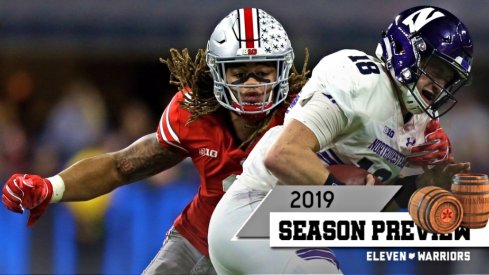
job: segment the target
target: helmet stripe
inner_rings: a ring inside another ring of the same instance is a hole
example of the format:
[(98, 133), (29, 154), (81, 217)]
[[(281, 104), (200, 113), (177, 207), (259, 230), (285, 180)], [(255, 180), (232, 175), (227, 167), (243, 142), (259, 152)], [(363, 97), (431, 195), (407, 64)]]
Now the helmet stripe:
[(253, 23), (254, 29), (254, 34), (255, 48), (259, 48), (261, 47), (260, 38), (260, 30), (259, 9), (253, 9), (253, 13), (254, 25)]
[(245, 41), (246, 43), (246, 34), (245, 29), (246, 31), (245, 22), (244, 9), (239, 9), (238, 12), (239, 31), (239, 38), (240, 48), (245, 48), (246, 46)]
[(245, 23), (246, 47), (249, 48), (253, 48), (254, 46), (253, 38), (254, 38), (253, 18), (252, 9), (250, 8), (245, 8), (244, 11), (245, 17), (244, 15)]
[(240, 10), (240, 26), (241, 38), (245, 40), (241, 42), (241, 46), (248, 48), (254, 48), (258, 47), (255, 44), (257, 40), (257, 36), (258, 32), (257, 27), (257, 12), (255, 8), (245, 8)]

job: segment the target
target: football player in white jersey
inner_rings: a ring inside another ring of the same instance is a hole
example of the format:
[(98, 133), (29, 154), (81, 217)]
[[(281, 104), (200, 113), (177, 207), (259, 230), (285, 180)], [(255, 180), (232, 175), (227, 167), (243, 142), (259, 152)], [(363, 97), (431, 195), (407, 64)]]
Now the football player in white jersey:
[[(324, 57), (314, 69), (311, 78), (302, 90), (286, 116), (285, 123), (268, 131), (243, 164), (243, 173), (238, 177), (219, 203), (211, 219), (209, 230), (209, 241), (210, 257), (218, 273), (338, 273), (340, 269), (334, 254), (329, 249), (315, 250), (316, 260), (308, 260), (294, 249), (270, 249), (268, 240), (236, 241), (231, 240), (243, 224), (269, 191), (277, 184), (342, 185), (329, 172), (327, 165), (338, 164), (354, 164), (367, 170), (387, 184), (391, 184), (402, 176), (401, 170), (420, 171), (416, 183), (417, 187), (438, 184), (446, 188), (455, 173), (469, 171), (470, 163), (455, 163), (451, 157), (448, 139), (437, 118), (449, 110), (456, 102), (455, 94), (459, 88), (469, 83), (473, 48), (472, 41), (464, 24), (448, 11), (433, 6), (423, 6), (409, 9), (399, 14), (383, 35), (374, 57), (357, 50), (343, 50)], [(370, 174), (366, 179), (367, 185), (374, 182)]]

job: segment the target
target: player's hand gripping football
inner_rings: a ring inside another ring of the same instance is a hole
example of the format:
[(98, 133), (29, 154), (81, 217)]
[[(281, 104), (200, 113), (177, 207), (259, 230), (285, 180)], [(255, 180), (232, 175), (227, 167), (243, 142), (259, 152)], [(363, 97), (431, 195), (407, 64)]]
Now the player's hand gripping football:
[(5, 184), (2, 190), (2, 201), (7, 207), (11, 211), (19, 213), (23, 213), (25, 208), (26, 209), (30, 210), (30, 213), (27, 226), (32, 226), (46, 210), (53, 194), (53, 190), (51, 182), (49, 180), (36, 175), (20, 174), (14, 174)]
[(425, 143), (412, 147), (410, 153), (407, 158), (407, 161), (411, 164), (422, 166), (425, 165), (435, 165), (440, 164), (453, 163), (453, 157), (451, 154), (451, 147), (450, 142), (448, 136), (441, 126), (439, 119), (432, 119), (427, 125), (425, 131)]

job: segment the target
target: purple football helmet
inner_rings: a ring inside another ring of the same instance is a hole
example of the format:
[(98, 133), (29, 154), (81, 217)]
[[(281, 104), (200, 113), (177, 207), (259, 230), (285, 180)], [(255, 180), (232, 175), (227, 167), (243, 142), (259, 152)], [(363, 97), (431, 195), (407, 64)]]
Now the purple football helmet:
[[(399, 14), (384, 33), (377, 49), (377, 56), (383, 60), (392, 76), (404, 86), (401, 90), (404, 103), (409, 111), (414, 114), (418, 114), (424, 112), (433, 118), (439, 117), (447, 112), (455, 105), (457, 101), (454, 95), (457, 90), (470, 82), (470, 76), (473, 48), (472, 40), (465, 25), (451, 13), (441, 8), (430, 6), (419, 6), (404, 11)], [(437, 94), (430, 104), (423, 99), (422, 92), (416, 89), (416, 84), (420, 76), (424, 75), (433, 80), (426, 71), (429, 64), (435, 60), (453, 71), (454, 78), (448, 80), (446, 84), (441, 85), (433, 81), (435, 85), (439, 86), (441, 92)]]

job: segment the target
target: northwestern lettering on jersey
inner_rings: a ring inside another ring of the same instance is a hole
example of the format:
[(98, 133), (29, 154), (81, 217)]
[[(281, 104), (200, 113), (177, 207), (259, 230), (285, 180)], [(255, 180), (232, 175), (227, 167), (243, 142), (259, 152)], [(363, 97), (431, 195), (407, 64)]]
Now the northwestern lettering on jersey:
[(396, 150), (383, 142), (381, 140), (375, 139), (373, 143), (368, 146), (368, 150), (369, 149), (382, 158), (387, 160), (391, 163), (401, 168), (405, 167), (406, 161), (406, 157), (401, 153)]

